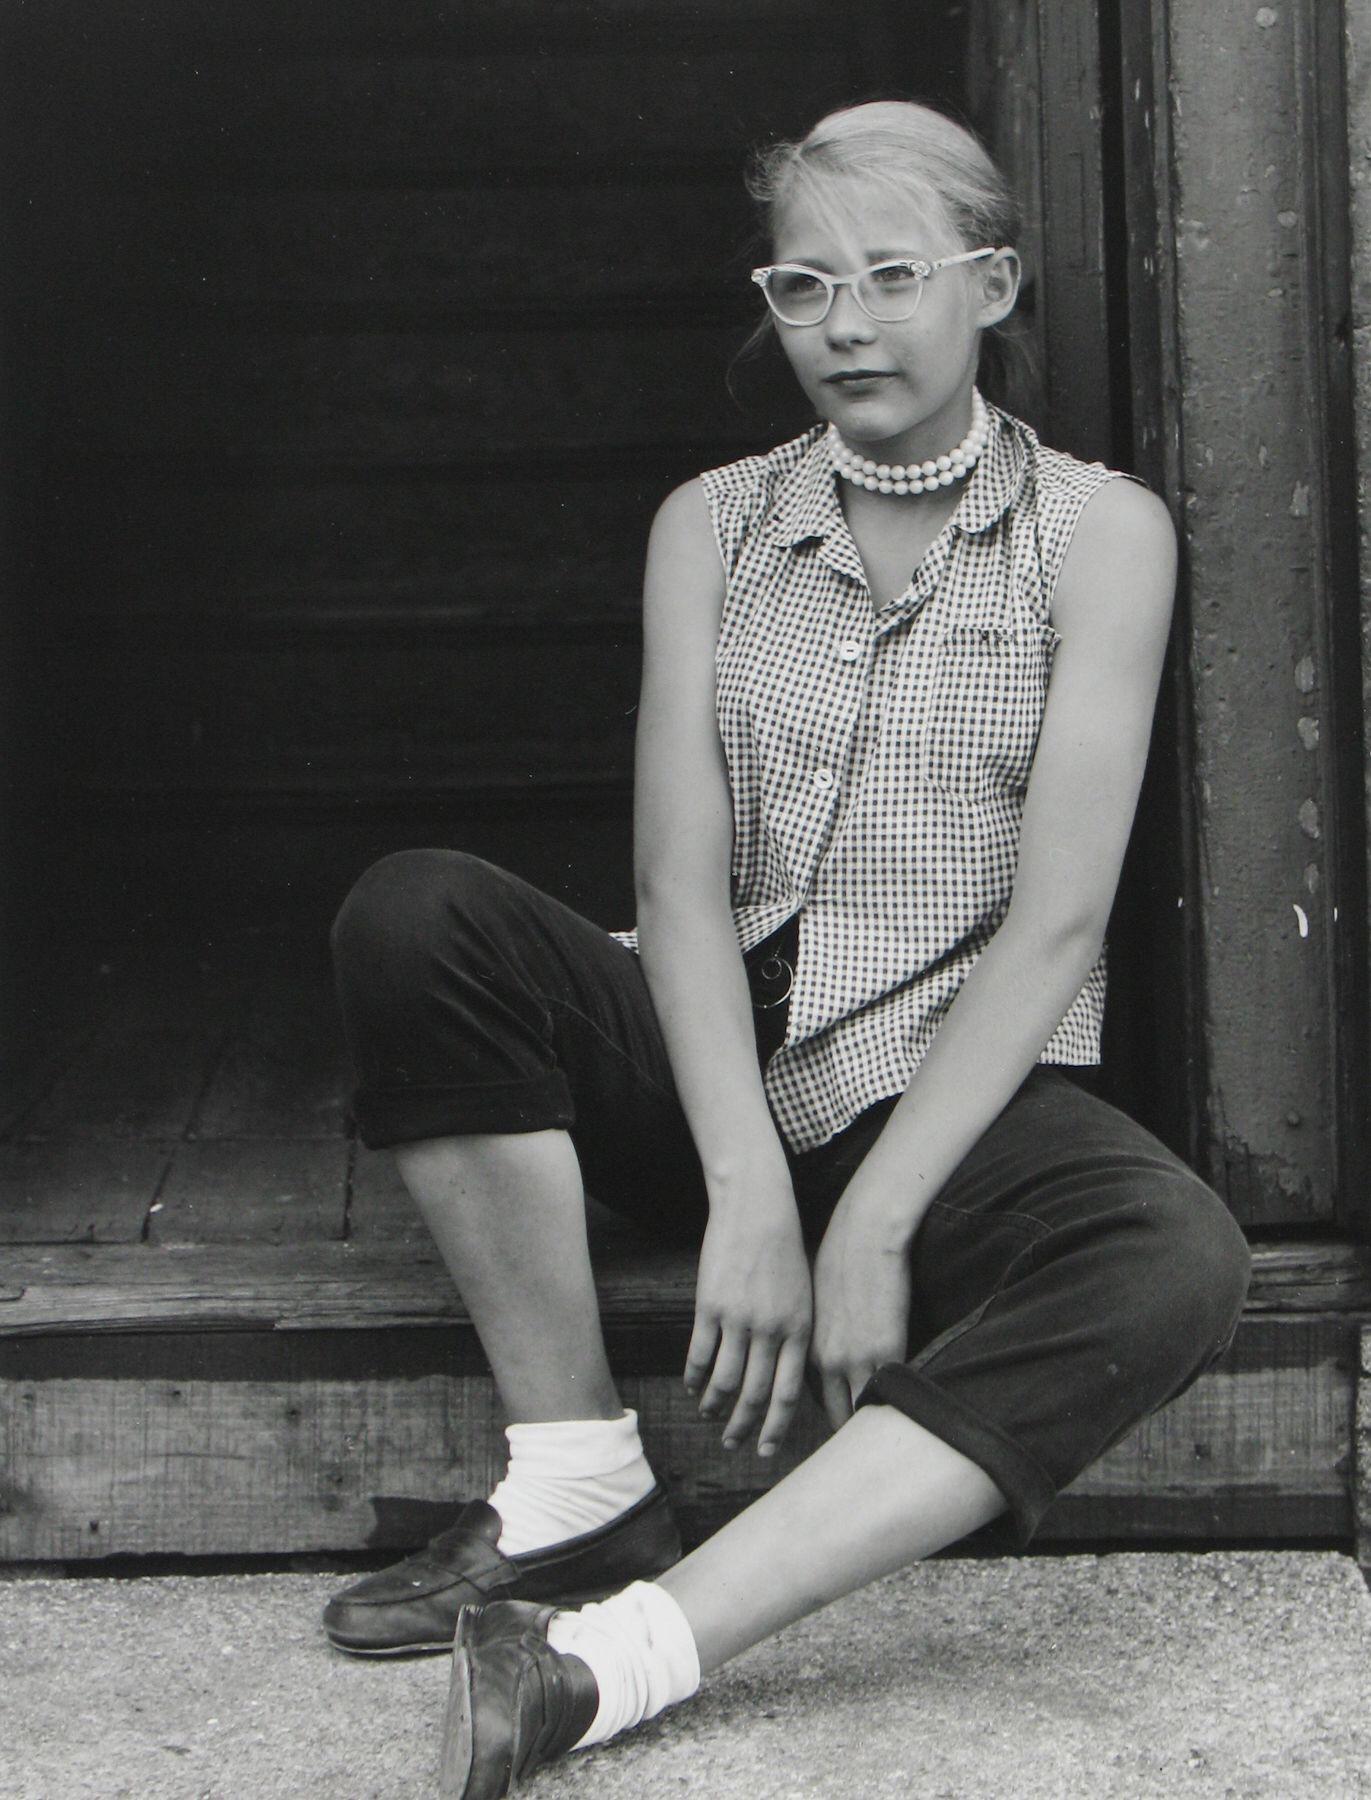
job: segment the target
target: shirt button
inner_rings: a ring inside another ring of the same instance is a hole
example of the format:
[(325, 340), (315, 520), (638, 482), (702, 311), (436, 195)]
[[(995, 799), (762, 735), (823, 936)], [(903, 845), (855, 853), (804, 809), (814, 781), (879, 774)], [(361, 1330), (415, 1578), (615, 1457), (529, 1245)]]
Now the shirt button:
[(823, 791), (831, 789), (834, 783), (834, 777), (832, 771), (826, 768), (819, 768), (814, 771), (812, 779), (815, 787)]
[(856, 661), (862, 654), (862, 644), (856, 640), (850, 639), (844, 641), (840, 644), (838, 653), (841, 659), (847, 662)]

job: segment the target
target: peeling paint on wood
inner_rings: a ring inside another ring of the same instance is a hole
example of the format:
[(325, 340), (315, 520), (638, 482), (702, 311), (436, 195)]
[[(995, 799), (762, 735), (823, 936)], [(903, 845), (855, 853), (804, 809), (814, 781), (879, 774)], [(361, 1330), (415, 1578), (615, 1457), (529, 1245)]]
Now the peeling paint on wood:
[[(1255, 12), (1244, 0), (1166, 9), (1178, 239), (1176, 310), (1181, 455), (1177, 478), (1189, 581), (1189, 652), (1199, 859), (1197, 948), (1206, 1103), (1199, 1150), (1210, 1174), (1248, 1225), (1331, 1218), (1366, 1205), (1351, 1177), (1358, 1167), (1359, 1100), (1347, 1070), (1365, 1072), (1365, 1028), (1333, 921), (1339, 904), (1361, 917), (1360, 830), (1348, 810), (1348, 776), (1359, 746), (1337, 723), (1345, 704), (1346, 522), (1351, 496), (1338, 443), (1350, 424), (1335, 273), (1345, 253), (1337, 217), (1346, 156), (1339, 137), (1341, 78), (1337, 44), (1313, 0)], [(1305, 1123), (1295, 1142), (1283, 1120), (1293, 1114)], [(1199, 102), (1218, 90), (1228, 97), (1223, 108)]]

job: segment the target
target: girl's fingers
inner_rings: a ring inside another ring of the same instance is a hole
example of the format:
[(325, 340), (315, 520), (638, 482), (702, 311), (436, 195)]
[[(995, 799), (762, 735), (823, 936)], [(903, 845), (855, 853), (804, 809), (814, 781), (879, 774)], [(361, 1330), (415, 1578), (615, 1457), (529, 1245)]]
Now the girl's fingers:
[(826, 1371), (822, 1372), (822, 1386), (824, 1407), (830, 1423), (835, 1431), (852, 1415), (851, 1393), (845, 1375), (839, 1371)]
[(747, 1336), (737, 1326), (726, 1326), (722, 1332), (710, 1379), (700, 1403), (700, 1413), (706, 1416), (715, 1416), (730, 1406), (742, 1383), (747, 1356)]
[(804, 1388), (807, 1338), (788, 1338), (782, 1346), (776, 1362), (771, 1391), (771, 1403), (759, 1437), (758, 1451), (761, 1456), (771, 1456), (784, 1440)]
[(693, 1395), (699, 1392), (704, 1385), (715, 1356), (720, 1334), (719, 1322), (715, 1319), (696, 1314), (684, 1371), (684, 1383), (687, 1391)]
[(776, 1369), (777, 1345), (776, 1340), (754, 1335), (750, 1342), (741, 1392), (723, 1434), (725, 1448), (734, 1448), (748, 1436), (756, 1422), (766, 1410), (771, 1396)]
[(851, 1402), (851, 1409), (855, 1411), (858, 1398), (875, 1371), (875, 1364), (870, 1365), (860, 1365), (849, 1372), (848, 1380)]

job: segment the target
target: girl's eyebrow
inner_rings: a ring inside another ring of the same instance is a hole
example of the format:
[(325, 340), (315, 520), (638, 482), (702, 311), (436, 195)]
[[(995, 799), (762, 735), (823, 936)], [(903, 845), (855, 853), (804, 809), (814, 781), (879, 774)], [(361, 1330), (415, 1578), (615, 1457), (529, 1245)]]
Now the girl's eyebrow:
[[(907, 247), (864, 250), (862, 254), (869, 260), (865, 266), (872, 266), (888, 261), (894, 261), (922, 257), (923, 253)], [(833, 265), (823, 258), (801, 254), (783, 259), (787, 262), (806, 267), (819, 272), (831, 274), (836, 272)]]

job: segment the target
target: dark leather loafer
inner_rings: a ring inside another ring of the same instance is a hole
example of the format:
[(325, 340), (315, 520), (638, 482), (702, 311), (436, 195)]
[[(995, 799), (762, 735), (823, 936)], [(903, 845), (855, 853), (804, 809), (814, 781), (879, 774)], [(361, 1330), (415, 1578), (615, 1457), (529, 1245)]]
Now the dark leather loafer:
[(441, 1753), (439, 1791), (442, 1800), (496, 1800), (512, 1792), (518, 1783), (571, 1748), (589, 1728), (599, 1705), (598, 1689), (591, 1671), (579, 1657), (554, 1651), (547, 1642), (547, 1628), (555, 1609), (521, 1601), (463, 1608), (457, 1629)]
[(463, 1508), (455, 1524), (414, 1556), (364, 1579), (335, 1596), (324, 1609), (323, 1626), (333, 1646), (350, 1654), (379, 1656), (450, 1650), (460, 1606), (506, 1599), (576, 1605), (602, 1598), (635, 1580), (652, 1580), (679, 1559), (682, 1549), (665, 1491), (659, 1486), (618, 1519), (594, 1531), (527, 1554), (508, 1557), (499, 1552), (500, 1517), (486, 1501), (472, 1501)]

